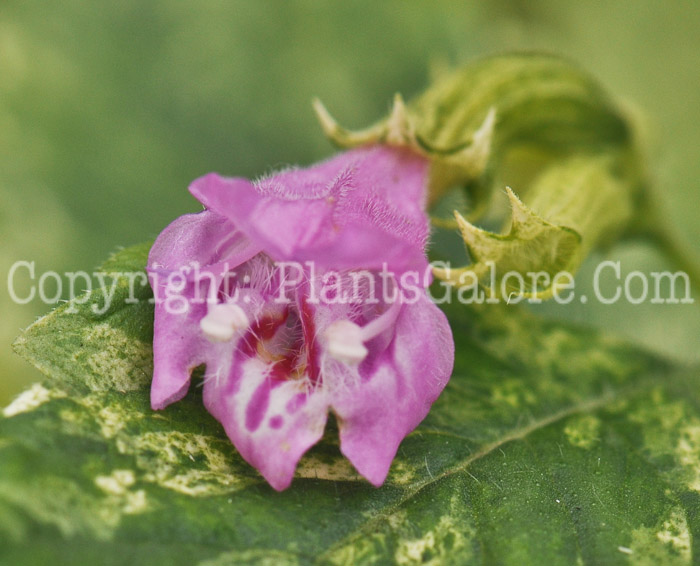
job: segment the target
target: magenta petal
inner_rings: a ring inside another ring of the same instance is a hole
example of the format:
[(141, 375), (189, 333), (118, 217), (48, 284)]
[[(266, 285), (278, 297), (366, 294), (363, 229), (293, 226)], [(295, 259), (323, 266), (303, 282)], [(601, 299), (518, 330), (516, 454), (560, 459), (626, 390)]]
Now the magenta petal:
[(327, 418), (328, 402), (323, 393), (306, 393), (302, 382), (294, 380), (276, 380), (269, 376), (270, 366), (256, 358), (243, 359), (238, 355), (227, 376), (218, 378), (207, 373), (204, 388), (204, 402), (207, 409), (223, 426), (230, 439), (243, 458), (256, 468), (274, 489), (281, 491), (290, 485), (298, 462), (302, 455), (322, 438)]
[[(195, 297), (195, 284), (187, 279), (191, 272), (183, 272), (184, 288), (176, 294), (182, 298), (167, 302), (168, 293), (174, 296), (168, 286), (169, 276), (178, 273), (178, 268), (197, 262), (202, 266), (201, 273), (210, 271), (215, 281), (219, 282), (225, 271), (219, 264), (229, 264), (232, 269), (257, 253), (257, 249), (224, 218), (208, 211), (197, 214), (185, 215), (172, 222), (159, 236), (150, 252), (148, 269), (156, 300), (154, 326), (154, 372), (151, 390), (151, 401), (153, 409), (161, 409), (183, 397), (187, 392), (192, 370), (200, 364), (221, 359), (222, 344), (212, 344), (201, 333), (199, 323), (207, 311), (207, 303), (192, 301)], [(211, 284), (209, 279), (203, 278), (199, 288), (199, 296), (205, 300)], [(173, 312), (179, 305), (184, 312)]]
[(154, 324), (154, 371), (151, 389), (151, 404), (153, 409), (162, 409), (185, 396), (188, 389), (192, 370), (203, 362), (208, 344), (199, 337), (199, 321), (206, 312), (206, 305), (201, 305), (182, 315), (169, 315), (163, 306), (156, 306)]
[(423, 254), (429, 231), (428, 222), (423, 211), (425, 186), (428, 164), (424, 158), (407, 151), (376, 146), (349, 151), (311, 168), (285, 171), (252, 184), (241, 178), (223, 178), (213, 173), (194, 181), (190, 187), (191, 193), (209, 209), (227, 218), (274, 259), (292, 261), (314, 261), (320, 267), (338, 269), (380, 269), (385, 262), (389, 268), (400, 272), (409, 269), (425, 270), (427, 263)]
[(206, 210), (198, 213), (183, 215), (172, 222), (160, 233), (149, 253), (148, 266), (149, 271), (176, 271), (194, 262), (203, 267), (213, 266), (226, 262), (229, 268), (234, 268), (248, 260), (261, 251), (261, 248), (256, 246), (247, 238), (224, 216)]
[(377, 487), (383, 483), (400, 443), (423, 419), (447, 383), (453, 369), (454, 345), (450, 327), (444, 314), (425, 295), (417, 303), (403, 306), (396, 323), (394, 340), (373, 364), (372, 371), (357, 388), (333, 399), (332, 406), (338, 416), (342, 452), (361, 474)]

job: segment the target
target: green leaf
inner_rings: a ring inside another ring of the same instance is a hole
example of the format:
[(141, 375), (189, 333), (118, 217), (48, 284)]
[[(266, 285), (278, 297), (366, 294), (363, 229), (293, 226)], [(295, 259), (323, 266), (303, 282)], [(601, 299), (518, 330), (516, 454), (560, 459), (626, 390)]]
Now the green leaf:
[[(184, 400), (159, 413), (151, 411), (148, 404), (149, 344), (152, 312), (143, 287), (138, 305), (116, 300), (104, 315), (93, 314), (89, 305), (64, 305), (28, 329), (16, 347), (50, 378), (21, 395), (0, 417), (0, 563), (7, 564), (446, 564), (665, 564), (691, 564), (700, 536), (700, 372), (680, 369), (604, 334), (541, 320), (507, 305), (460, 306), (450, 313), (458, 351), (453, 378), (424, 423), (403, 442), (385, 486), (376, 490), (356, 474), (339, 453), (334, 430), (302, 460), (292, 488), (277, 494), (238, 455), (217, 424), (203, 409), (197, 385)], [(122, 251), (105, 266), (110, 271), (141, 269), (147, 247)], [(128, 297), (128, 279), (118, 278), (118, 297)], [(94, 292), (89, 303), (102, 303), (104, 297)]]

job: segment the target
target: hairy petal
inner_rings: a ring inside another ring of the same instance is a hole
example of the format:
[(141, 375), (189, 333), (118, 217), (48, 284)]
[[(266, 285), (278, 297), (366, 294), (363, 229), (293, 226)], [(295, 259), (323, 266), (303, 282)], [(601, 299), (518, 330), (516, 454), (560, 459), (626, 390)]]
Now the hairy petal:
[(338, 416), (342, 452), (362, 475), (377, 487), (383, 483), (401, 440), (422, 421), (447, 383), (453, 369), (454, 345), (450, 328), (445, 315), (423, 294), (415, 304), (403, 306), (396, 322), (394, 338), (390, 345), (373, 360), (365, 372), (361, 366), (362, 383), (356, 388), (334, 396), (331, 405)]
[(227, 218), (274, 259), (290, 261), (314, 261), (320, 268), (339, 269), (380, 269), (383, 263), (400, 272), (409, 269), (424, 270), (427, 265), (423, 252), (430, 231), (423, 211), (425, 186), (428, 164), (425, 159), (409, 151), (376, 146), (343, 153), (311, 168), (285, 171), (252, 184), (245, 179), (224, 178), (212, 173), (194, 181), (190, 187), (191, 193), (209, 209)]
[[(183, 397), (187, 392), (192, 370), (200, 364), (230, 359), (231, 346), (226, 344), (213, 344), (203, 336), (199, 326), (200, 321), (207, 313), (206, 299), (211, 289), (217, 290), (228, 265), (232, 268), (246, 261), (259, 251), (223, 217), (207, 211), (199, 213), (182, 216), (173, 222), (159, 235), (149, 255), (148, 271), (156, 299), (154, 326), (154, 373), (151, 391), (151, 401), (153, 409), (161, 409)], [(193, 279), (193, 272), (179, 270), (194, 261), (199, 263), (203, 276), (198, 284)], [(195, 303), (195, 297), (202, 300)]]

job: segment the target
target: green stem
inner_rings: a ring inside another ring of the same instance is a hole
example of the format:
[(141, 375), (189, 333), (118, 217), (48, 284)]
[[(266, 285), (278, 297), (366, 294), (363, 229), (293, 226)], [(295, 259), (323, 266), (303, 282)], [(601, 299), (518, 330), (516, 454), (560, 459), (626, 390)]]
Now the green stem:
[(677, 237), (667, 229), (660, 227), (648, 231), (646, 235), (650, 242), (658, 248), (671, 262), (675, 268), (687, 273), (690, 279), (692, 289), (695, 296), (700, 296), (700, 263), (694, 253)]

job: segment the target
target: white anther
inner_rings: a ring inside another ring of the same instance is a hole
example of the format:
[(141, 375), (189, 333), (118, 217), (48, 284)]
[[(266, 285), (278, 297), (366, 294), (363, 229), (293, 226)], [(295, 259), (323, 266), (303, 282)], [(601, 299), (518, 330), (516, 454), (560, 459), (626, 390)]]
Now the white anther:
[(356, 365), (363, 361), (367, 355), (368, 351), (363, 342), (363, 329), (358, 325), (348, 320), (339, 320), (334, 322), (326, 329), (324, 334), (329, 355), (335, 359), (349, 365)]
[(200, 322), (200, 326), (203, 332), (208, 339), (214, 342), (224, 342), (230, 340), (235, 334), (248, 328), (250, 323), (247, 316), (241, 307), (237, 305), (224, 303), (211, 306), (206, 316)]

